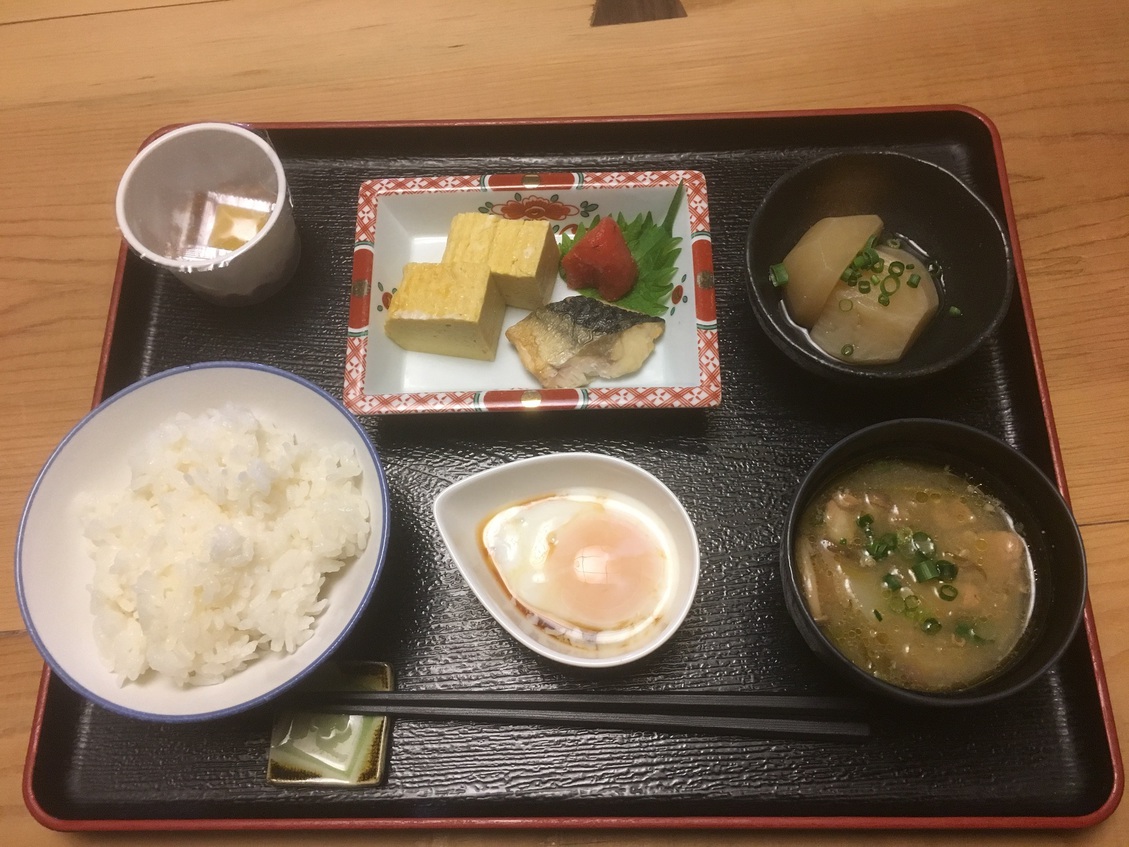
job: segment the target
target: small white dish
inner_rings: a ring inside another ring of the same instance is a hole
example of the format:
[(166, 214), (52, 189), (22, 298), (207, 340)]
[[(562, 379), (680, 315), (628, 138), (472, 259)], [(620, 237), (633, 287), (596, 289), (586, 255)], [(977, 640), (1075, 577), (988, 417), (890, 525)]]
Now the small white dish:
[[(50, 456), (29, 494), (16, 541), (15, 574), (19, 604), (30, 635), (54, 673), (81, 695), (104, 707), (132, 717), (171, 722), (199, 720), (231, 714), (261, 704), (297, 682), (331, 654), (359, 618), (373, 592), (383, 566), (388, 540), (389, 510), (386, 482), (381, 464), (363, 429), (338, 401), (314, 385), (286, 371), (252, 363), (212, 362), (172, 369), (139, 381), (100, 404), (75, 426)], [(131, 480), (127, 455), (157, 427), (180, 410), (195, 416), (230, 403), (250, 409), (260, 420), (275, 423), (302, 439), (325, 444), (344, 442), (353, 447), (363, 470), (362, 492), (370, 508), (370, 535), (367, 547), (349, 564), (328, 578), (321, 595), (330, 601), (315, 623), (313, 636), (290, 654), (269, 653), (215, 685), (182, 687), (152, 672), (123, 686), (102, 658), (94, 641), (90, 586), (96, 566), (84, 548), (79, 495), (123, 490)]]
[[(691, 519), (675, 495), (656, 477), (627, 461), (593, 453), (555, 453), (509, 463), (465, 478), (444, 490), (433, 503), (438, 529), (462, 577), (498, 623), (523, 645), (546, 658), (575, 667), (598, 668), (624, 665), (642, 658), (662, 645), (676, 632), (688, 613), (696, 592), (700, 568), (698, 540)], [(665, 604), (654, 623), (628, 643), (599, 648), (557, 638), (516, 602), (481, 548), (481, 534), (484, 523), (504, 508), (552, 493), (578, 489), (603, 489), (630, 503), (663, 531), (675, 564)]]

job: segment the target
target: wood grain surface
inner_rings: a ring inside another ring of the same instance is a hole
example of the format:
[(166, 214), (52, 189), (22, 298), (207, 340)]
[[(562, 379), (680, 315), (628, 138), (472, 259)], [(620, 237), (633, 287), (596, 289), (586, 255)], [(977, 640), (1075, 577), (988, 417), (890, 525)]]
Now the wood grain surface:
[[(994, 0), (867, 0), (683, 0), (686, 17), (592, 28), (590, 0), (423, 0), (362, 3), (288, 0), (72, 0), (6, 0), (0, 4), (0, 391), (0, 547), (13, 551), (22, 506), (35, 475), (59, 439), (90, 406), (120, 241), (112, 213), (117, 180), (140, 143), (161, 125), (209, 119), (249, 121), (368, 121), (727, 112), (961, 103), (983, 111), (999, 128), (1071, 501), (1088, 547), (1092, 602), (1120, 735), (1129, 740), (1129, 505), (1129, 344), (1127, 340), (1129, 236), (1129, 9), (1122, 0)], [(271, 834), (279, 843), (426, 845), (740, 845), (1129, 844), (1129, 806), (1101, 824), (1075, 833), (635, 833), (571, 832)], [(22, 626), (9, 566), (0, 606), (0, 838), (13, 845), (88, 843), (89, 837), (44, 830), (25, 810), (19, 784), (41, 663)], [(99, 843), (253, 844), (262, 840), (256, 833), (101, 837)]]

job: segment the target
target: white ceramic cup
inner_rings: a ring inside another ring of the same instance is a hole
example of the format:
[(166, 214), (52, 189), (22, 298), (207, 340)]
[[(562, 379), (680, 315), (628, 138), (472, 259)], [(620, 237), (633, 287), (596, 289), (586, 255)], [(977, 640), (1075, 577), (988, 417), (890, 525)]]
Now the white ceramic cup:
[(294, 273), (301, 251), (284, 171), (278, 155), (262, 137), (239, 125), (220, 123), (198, 123), (171, 130), (144, 147), (126, 169), (117, 191), (116, 206), (117, 222), (127, 243), (142, 259), (168, 270), (202, 298), (224, 305), (243, 305), (258, 302), (280, 290)]

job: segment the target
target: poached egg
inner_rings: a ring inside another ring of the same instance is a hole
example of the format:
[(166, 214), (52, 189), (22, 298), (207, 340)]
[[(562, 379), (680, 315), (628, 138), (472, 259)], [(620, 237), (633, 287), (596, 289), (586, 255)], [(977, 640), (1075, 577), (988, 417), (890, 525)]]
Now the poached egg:
[(642, 504), (613, 492), (594, 489), (569, 489), (550, 493), (502, 508), (481, 524), (481, 548), (510, 597), (549, 634), (573, 642), (582, 642), (601, 646), (626, 645), (660, 620), (670, 603), (676, 565), (673, 540), (657, 518)]

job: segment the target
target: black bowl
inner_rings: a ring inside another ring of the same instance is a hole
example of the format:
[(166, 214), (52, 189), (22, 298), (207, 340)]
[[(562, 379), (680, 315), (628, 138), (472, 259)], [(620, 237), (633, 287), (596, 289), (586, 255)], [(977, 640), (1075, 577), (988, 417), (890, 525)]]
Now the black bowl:
[[(1027, 458), (1003, 442), (979, 430), (953, 422), (929, 419), (899, 419), (864, 428), (833, 446), (813, 466), (794, 495), (781, 543), (781, 574), (786, 605), (805, 641), (817, 655), (854, 683), (880, 695), (916, 705), (941, 706), (977, 705), (1011, 695), (1032, 683), (1058, 659), (1073, 638), (1081, 620), (1086, 596), (1086, 563), (1081, 537), (1072, 515), (1055, 485)], [(993, 676), (973, 686), (950, 693), (924, 693), (889, 684), (854, 664), (825, 636), (808, 609), (795, 566), (793, 540), (804, 509), (839, 476), (862, 463), (882, 458), (902, 458), (946, 466), (974, 481), (1001, 501), (1027, 542), (1035, 575), (1034, 601), (1031, 619), (1019, 644)]]
[[(1009, 306), (1015, 283), (1014, 265), (1006, 231), (993, 211), (961, 180), (938, 165), (894, 152), (844, 153), (818, 159), (787, 174), (772, 186), (752, 220), (747, 241), (748, 287), (751, 300), (760, 325), (786, 355), (805, 369), (837, 380), (876, 383), (918, 378), (949, 368), (970, 356), (999, 325)], [(768, 277), (771, 265), (781, 262), (803, 234), (822, 217), (877, 213), (888, 230), (906, 238), (941, 267), (939, 312), (898, 362), (882, 365), (852, 365), (831, 357), (816, 346), (805, 330), (788, 316), (781, 293)], [(948, 313), (953, 306), (960, 311), (959, 317)]]

